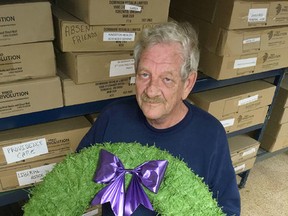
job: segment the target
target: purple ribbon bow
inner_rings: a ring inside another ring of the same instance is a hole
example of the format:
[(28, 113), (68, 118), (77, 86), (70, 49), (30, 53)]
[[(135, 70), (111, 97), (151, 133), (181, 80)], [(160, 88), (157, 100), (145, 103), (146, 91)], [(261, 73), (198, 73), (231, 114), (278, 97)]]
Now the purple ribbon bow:
[[(94, 181), (98, 183), (104, 183), (108, 185), (98, 192), (92, 201), (92, 206), (95, 205), (110, 202), (112, 210), (116, 216), (130, 216), (137, 208), (140, 204), (153, 211), (153, 207), (149, 200), (149, 199), (141, 185), (142, 184), (152, 192), (157, 193), (163, 178), (168, 162), (165, 160), (154, 160), (146, 162), (133, 169), (125, 169), (119, 158), (106, 150), (101, 149), (99, 166), (96, 171)], [(125, 176), (126, 172), (133, 175), (125, 196)]]

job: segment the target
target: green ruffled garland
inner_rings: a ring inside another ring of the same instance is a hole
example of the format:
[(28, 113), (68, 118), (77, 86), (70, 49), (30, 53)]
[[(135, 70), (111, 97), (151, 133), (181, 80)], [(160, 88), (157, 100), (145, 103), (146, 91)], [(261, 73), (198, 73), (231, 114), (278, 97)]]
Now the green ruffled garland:
[[(43, 181), (34, 187), (31, 192), (31, 196), (29, 201), (24, 207), (24, 216), (37, 216), (41, 215), (54, 216), (81, 216), (89, 206), (90, 202), (98, 191), (106, 185), (96, 184), (93, 180), (98, 161), (99, 153), (102, 148), (114, 154), (121, 160), (125, 168), (133, 168), (148, 160), (168, 160), (169, 162), (165, 175), (158, 194), (155, 194), (146, 189), (146, 192), (154, 209), (163, 216), (187, 215), (192, 216), (213, 216), (224, 215), (222, 211), (217, 205), (216, 200), (212, 199), (212, 195), (207, 186), (203, 183), (202, 179), (193, 173), (184, 162), (174, 157), (170, 154), (155, 147), (144, 146), (138, 143), (107, 143), (103, 144), (97, 144), (82, 150), (81, 153), (68, 155), (63, 161), (57, 164), (51, 172), (47, 174)], [(130, 175), (126, 175), (129, 181)]]

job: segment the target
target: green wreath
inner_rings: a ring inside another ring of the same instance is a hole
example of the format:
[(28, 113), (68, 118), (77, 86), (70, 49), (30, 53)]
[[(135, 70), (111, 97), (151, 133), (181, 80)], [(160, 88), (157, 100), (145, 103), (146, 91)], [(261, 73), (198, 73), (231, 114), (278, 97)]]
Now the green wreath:
[[(184, 215), (211, 216), (224, 215), (216, 200), (212, 198), (212, 194), (203, 180), (192, 172), (183, 161), (174, 157), (166, 151), (161, 150), (153, 146), (149, 147), (136, 143), (106, 143), (104, 144), (97, 144), (83, 150), (79, 153), (69, 155), (61, 162), (56, 165), (52, 171), (45, 176), (44, 181), (36, 185), (31, 191), (31, 196), (29, 202), (24, 205), (24, 215), (28, 216), (59, 215), (59, 216), (70, 215), (81, 216), (90, 205), (91, 201), (97, 192), (107, 185), (97, 184), (93, 180), (99, 157), (100, 150), (103, 149), (112, 153), (120, 159), (125, 167), (133, 168), (149, 160), (168, 160), (169, 164), (157, 195), (148, 190), (145, 190), (155, 211), (164, 216)], [(125, 182), (129, 182), (130, 174), (124, 177), (128, 178)]]

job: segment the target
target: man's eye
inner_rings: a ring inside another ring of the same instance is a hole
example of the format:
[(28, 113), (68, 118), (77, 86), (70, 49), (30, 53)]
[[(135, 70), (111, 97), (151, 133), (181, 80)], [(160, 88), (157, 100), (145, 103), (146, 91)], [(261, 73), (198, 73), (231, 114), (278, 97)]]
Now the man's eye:
[(140, 73), (140, 76), (143, 78), (148, 78), (149, 76), (149, 74), (147, 73)]
[(165, 79), (164, 77), (164, 82), (167, 83), (171, 83), (172, 81), (172, 79), (166, 77)]

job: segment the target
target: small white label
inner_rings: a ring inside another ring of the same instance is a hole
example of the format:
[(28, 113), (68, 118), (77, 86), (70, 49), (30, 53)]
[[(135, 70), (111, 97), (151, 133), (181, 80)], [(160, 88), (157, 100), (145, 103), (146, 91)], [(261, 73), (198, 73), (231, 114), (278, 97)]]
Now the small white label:
[(43, 177), (49, 172), (52, 170), (56, 163), (52, 163), (54, 164), (51, 164), (35, 168), (24, 170), (16, 172), (17, 177), (19, 184), (19, 186), (23, 186), (26, 185), (31, 184), (42, 181)]
[(128, 59), (124, 60), (119, 60), (111, 61), (110, 65), (110, 69), (109, 73), (110, 77), (119, 76), (124, 75), (135, 74), (135, 72), (134, 59)]
[(135, 41), (135, 33), (131, 32), (104, 32), (103, 35), (103, 41), (120, 41), (131, 42)]
[(265, 22), (267, 17), (267, 8), (252, 8), (254, 9), (249, 9), (248, 18), (248, 23), (257, 22)]
[(256, 152), (256, 148), (252, 148), (242, 153), (242, 156), (246, 156), (252, 154)]
[(249, 67), (256, 66), (257, 61), (257, 57), (252, 57), (254, 58), (241, 59), (235, 60), (234, 65), (234, 69), (237, 69)]
[(136, 82), (136, 77), (131, 77), (130, 80), (130, 84), (135, 84)]
[(246, 166), (247, 165), (244, 164), (234, 167), (235, 172), (242, 171), (244, 171)]
[(231, 126), (233, 126), (235, 121), (235, 118), (231, 118), (233, 119), (228, 119), (220, 121), (224, 128)]
[(95, 209), (93, 210), (85, 213), (81, 216), (96, 216), (94, 215), (98, 214), (99, 210), (98, 212), (98, 209)]
[(258, 95), (254, 95), (254, 96), (249, 97), (238, 101), (238, 106), (245, 105), (249, 103), (251, 103), (255, 101), (257, 101), (259, 96)]
[(48, 149), (47, 145), (46, 140), (45, 138), (40, 138), (42, 139), (39, 139), (14, 145), (8, 146), (2, 148), (6, 159), (7, 164), (31, 158), (44, 154), (48, 153)]
[(141, 7), (133, 5), (125, 4), (125, 10), (133, 11), (137, 11), (139, 12), (143, 9)]
[(261, 38), (260, 37), (256, 37), (254, 38), (248, 38), (243, 40), (243, 44), (247, 44), (256, 43), (261, 41)]

